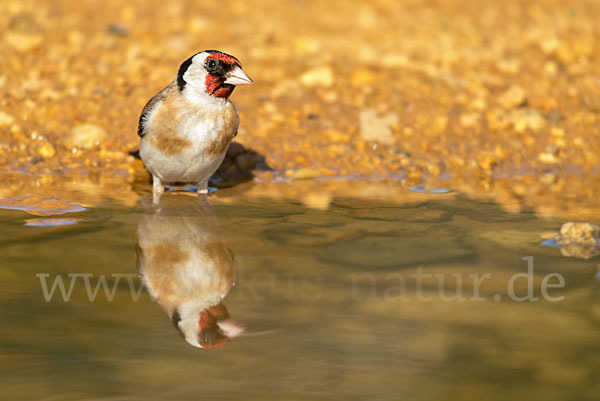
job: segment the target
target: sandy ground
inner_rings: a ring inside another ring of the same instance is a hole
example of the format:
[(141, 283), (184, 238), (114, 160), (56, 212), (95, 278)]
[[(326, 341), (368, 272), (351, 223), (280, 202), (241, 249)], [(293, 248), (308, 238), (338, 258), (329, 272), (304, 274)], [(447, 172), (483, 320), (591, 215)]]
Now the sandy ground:
[[(83, 195), (70, 198), (92, 205), (104, 196), (135, 203), (134, 182), (146, 182), (143, 167), (127, 153), (138, 146), (137, 119), (146, 100), (172, 80), (181, 62), (202, 49), (218, 49), (237, 56), (257, 85), (238, 88), (232, 97), (241, 113), (241, 126), (237, 140), (263, 157), (272, 170), (255, 170), (259, 184), (246, 193), (254, 195), (313, 196), (316, 205), (326, 205), (329, 195), (361, 193), (352, 182), (342, 182), (340, 178), (381, 181), (374, 190), (361, 191), (402, 202), (402, 192), (393, 188), (427, 183), (496, 200), (511, 212), (531, 207), (540, 214), (587, 218), (598, 215), (600, 160), (600, 1), (531, 1), (437, 0), (319, 1), (171, 1), (165, 2), (0, 0), (0, 161), (2, 167), (0, 197), (28, 196), (39, 192), (58, 194), (63, 186), (76, 184)], [(260, 157), (234, 157), (223, 170), (239, 171), (253, 168)], [(273, 185), (284, 180), (310, 180), (299, 186)], [(329, 177), (337, 180), (334, 185), (315, 182)]]

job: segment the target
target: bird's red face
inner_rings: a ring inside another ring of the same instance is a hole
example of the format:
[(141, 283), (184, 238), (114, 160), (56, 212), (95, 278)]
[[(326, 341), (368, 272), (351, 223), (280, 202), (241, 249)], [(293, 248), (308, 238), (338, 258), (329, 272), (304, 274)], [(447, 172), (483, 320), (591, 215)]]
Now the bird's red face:
[(205, 80), (206, 92), (212, 96), (220, 98), (226, 98), (230, 96), (236, 85), (247, 84), (253, 84), (253, 81), (245, 74), (241, 68), (241, 64), (238, 59), (230, 55), (220, 52), (210, 52), (203, 63), (207, 73)]
[(232, 92), (236, 85), (249, 84), (253, 84), (253, 81), (244, 72), (238, 59), (232, 56), (216, 50), (206, 50), (196, 54), (183, 62), (180, 66), (177, 74), (176, 81), (178, 89), (191, 101), (197, 103), (201, 103), (207, 100), (222, 99), (227, 98)]
[(203, 348), (219, 348), (227, 344), (231, 339), (218, 325), (219, 321), (227, 319), (230, 315), (224, 305), (219, 304), (201, 312), (198, 324), (199, 324), (199, 330), (198, 339), (199, 345)]

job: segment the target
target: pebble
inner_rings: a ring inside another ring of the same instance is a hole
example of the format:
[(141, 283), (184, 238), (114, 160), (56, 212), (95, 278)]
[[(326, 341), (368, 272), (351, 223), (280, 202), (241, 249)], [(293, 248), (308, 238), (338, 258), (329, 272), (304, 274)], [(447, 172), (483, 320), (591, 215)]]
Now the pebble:
[(102, 149), (99, 154), (99, 157), (102, 159), (118, 160), (122, 160), (126, 158), (127, 156), (128, 155), (121, 151), (113, 151)]
[(319, 67), (310, 70), (301, 75), (300, 81), (304, 86), (311, 87), (315, 87), (319, 86), (324, 87), (331, 87), (334, 83), (334, 75), (331, 67), (327, 66)]
[(498, 96), (498, 101), (501, 107), (508, 110), (514, 108), (519, 107), (525, 104), (527, 99), (525, 90), (519, 86), (513, 86)]
[(462, 127), (469, 128), (473, 128), (479, 125), (480, 116), (479, 113), (464, 113), (459, 116), (459, 122)]
[(1, 111), (0, 112), (0, 127), (11, 126), (14, 122), (15, 121), (13, 117), (10, 115)]
[(38, 48), (42, 45), (43, 41), (43, 37), (39, 34), (32, 34), (12, 32), (9, 32), (4, 35), (4, 42), (9, 45), (17, 51), (21, 53), (25, 53), (30, 52)]
[(39, 149), (38, 151), (40, 155), (41, 156), (45, 158), (51, 158), (55, 156), (56, 152), (55, 148), (49, 143), (45, 142)]
[(562, 244), (571, 244), (594, 245), (600, 245), (600, 226), (586, 222), (570, 222), (562, 224), (560, 231), (560, 238), (558, 242)]
[(370, 85), (376, 83), (376, 76), (369, 70), (365, 69), (361, 69), (354, 72), (351, 77), (351, 81), (354, 86), (359, 87), (366, 85)]
[(600, 111), (600, 85), (589, 84), (584, 87), (580, 90), (582, 103), (591, 110), (596, 111)]
[(544, 152), (540, 153), (541, 154), (537, 157), (539, 161), (545, 164), (558, 164), (561, 162), (558, 156), (559, 154), (559, 149), (556, 147), (551, 145), (545, 148)]
[(306, 206), (313, 209), (326, 210), (329, 206), (331, 202), (332, 198), (330, 194), (326, 193), (310, 192), (301, 199), (302, 203)]
[(107, 136), (106, 130), (96, 125), (90, 124), (82, 124), (73, 128), (69, 134), (65, 137), (64, 142), (67, 147), (70, 148), (74, 147), (86, 149), (91, 149), (103, 141)]
[(381, 116), (375, 109), (365, 109), (360, 112), (359, 122), (360, 128), (360, 135), (363, 140), (368, 141), (376, 141), (384, 143), (390, 143), (394, 142), (393, 132), (390, 126), (399, 124), (399, 118), (397, 114), (391, 113)]
[(286, 170), (285, 174), (288, 178), (297, 179), (306, 179), (313, 178), (317, 177), (321, 175), (319, 171), (315, 169), (307, 167), (303, 167), (305, 168), (296, 169), (298, 170), (290, 169)]
[(539, 131), (546, 126), (546, 122), (542, 115), (538, 111), (534, 109), (514, 109), (510, 115), (510, 119), (514, 127), (515, 131), (520, 133), (524, 132), (529, 129), (535, 132)]
[(297, 39), (293, 41), (293, 45), (294, 51), (300, 54), (314, 54), (318, 52), (321, 48), (321, 43), (319, 40), (306, 37), (302, 37)]
[(390, 68), (404, 67), (408, 65), (409, 61), (408, 57), (403, 54), (391, 53), (384, 55), (381, 61), (383, 66)]

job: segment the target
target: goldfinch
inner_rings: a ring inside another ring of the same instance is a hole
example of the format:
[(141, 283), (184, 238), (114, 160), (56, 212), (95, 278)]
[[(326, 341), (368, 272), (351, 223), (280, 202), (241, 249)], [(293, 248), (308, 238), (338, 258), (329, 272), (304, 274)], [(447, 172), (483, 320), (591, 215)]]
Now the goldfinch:
[(153, 178), (153, 193), (155, 201), (164, 191), (164, 185), (171, 183), (189, 183), (197, 185), (197, 193), (208, 193), (208, 180), (221, 164), (231, 140), (237, 135), (239, 123), (239, 115), (234, 104), (228, 99), (236, 85), (255, 83), (244, 72), (238, 59), (232, 56), (216, 50), (205, 50), (194, 55), (182, 63), (174, 80), (147, 102), (139, 118), (138, 133), (141, 139), (140, 148), (140, 157)]

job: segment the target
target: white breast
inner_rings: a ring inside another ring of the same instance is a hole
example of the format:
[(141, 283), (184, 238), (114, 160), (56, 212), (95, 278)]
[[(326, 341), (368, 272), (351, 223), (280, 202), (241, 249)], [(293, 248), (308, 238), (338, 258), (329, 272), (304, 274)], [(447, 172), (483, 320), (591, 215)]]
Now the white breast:
[[(178, 105), (160, 104), (148, 115), (148, 134), (143, 138), (140, 149), (141, 156), (146, 166), (150, 172), (158, 177), (165, 183), (177, 182), (194, 183), (206, 182), (219, 166), (223, 159), (227, 148), (228, 142), (232, 135), (231, 129), (237, 130), (238, 118), (233, 104), (228, 101), (223, 101), (197, 108), (182, 107)], [(169, 142), (174, 137), (180, 138), (187, 143), (175, 152), (165, 152), (161, 145)], [(167, 125), (171, 133), (165, 136), (164, 129), (159, 129), (153, 125), (165, 127)], [(219, 151), (215, 153), (215, 143), (220, 143), (226, 145), (218, 147)], [(230, 119), (235, 118), (234, 125)]]

